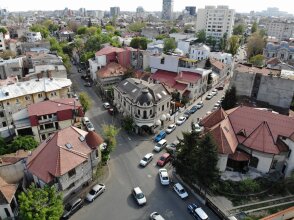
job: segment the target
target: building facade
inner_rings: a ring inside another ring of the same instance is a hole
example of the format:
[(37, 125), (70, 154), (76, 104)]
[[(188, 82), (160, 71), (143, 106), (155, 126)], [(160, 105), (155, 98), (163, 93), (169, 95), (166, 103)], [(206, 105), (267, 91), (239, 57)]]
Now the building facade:
[(112, 17), (116, 17), (120, 15), (120, 7), (110, 7), (110, 16)]
[(274, 58), (276, 58), (275, 57), (284, 62), (287, 62), (294, 63), (294, 45), (292, 45), (285, 41), (281, 41), (279, 44), (275, 44), (270, 42), (268, 43), (267, 44), (264, 50), (263, 54), (267, 59)]
[(189, 15), (194, 16), (196, 15), (196, 6), (186, 6), (185, 9), (188, 13)]
[(210, 53), (210, 49), (207, 45), (203, 44), (200, 44), (196, 45), (192, 45), (190, 48), (189, 57), (190, 59), (199, 60), (206, 60), (208, 57)]
[(173, 8), (174, 0), (163, 0), (162, 7), (162, 19), (167, 20), (172, 20), (173, 18)]
[(32, 42), (41, 41), (42, 39), (41, 33), (39, 32), (26, 32), (25, 37), (26, 37), (26, 41), (28, 42)]
[(269, 36), (274, 37), (281, 41), (285, 40), (289, 40), (289, 39), (294, 37), (294, 22), (286, 21), (280, 21), (272, 19), (266, 24), (266, 29), (268, 37)]
[(223, 37), (225, 33), (227, 34), (227, 38), (230, 38), (232, 34), (233, 30), (234, 22), (235, 12), (233, 9), (229, 9), (228, 6), (205, 6), (205, 8), (203, 9), (198, 9), (197, 13), (196, 32), (196, 33), (199, 31), (204, 30), (206, 34), (206, 37), (212, 37), (219, 42), (219, 40)]

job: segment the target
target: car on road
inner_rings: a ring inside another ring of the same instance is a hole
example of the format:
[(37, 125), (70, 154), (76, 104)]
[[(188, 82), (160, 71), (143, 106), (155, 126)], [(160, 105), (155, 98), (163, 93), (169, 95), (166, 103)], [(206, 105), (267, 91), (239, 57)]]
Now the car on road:
[(197, 109), (197, 106), (193, 106), (190, 110), (190, 113), (193, 114), (197, 111), (198, 107)]
[(148, 165), (152, 160), (154, 155), (151, 153), (147, 153), (142, 159), (140, 162), (140, 165), (144, 167)]
[(85, 125), (90, 122), (89, 118), (87, 117), (83, 117), (82, 119), (82, 123)]
[(176, 128), (176, 125), (175, 124), (171, 124), (167, 127), (166, 132), (168, 134), (169, 134), (173, 132)]
[(201, 133), (204, 129), (204, 127), (199, 125), (198, 123), (193, 123), (193, 127), (192, 125), (193, 130), (197, 133)]
[(213, 95), (211, 94), (209, 94), (206, 96), (206, 100), (208, 100), (212, 99)]
[(139, 187), (135, 187), (132, 191), (132, 194), (138, 205), (145, 205), (147, 201), (145, 196), (142, 191)]
[(114, 108), (109, 108), (108, 111), (109, 114), (113, 116), (114, 114), (115, 116), (115, 112)]
[(161, 167), (165, 166), (165, 164), (167, 164), (171, 159), (171, 155), (169, 153), (165, 153), (161, 156), (160, 157), (157, 162), (157, 165)]
[(170, 151), (172, 151), (173, 154), (176, 150), (176, 148), (179, 143), (179, 142), (180, 141), (176, 140), (166, 146), (166, 149)]
[(221, 84), (217, 86), (216, 89), (219, 90), (223, 90), (224, 88), (224, 84)]
[(75, 199), (71, 202), (65, 205), (64, 212), (62, 216), (62, 219), (69, 219), (69, 217), (79, 210), (79, 209), (83, 207), (84, 203), (82, 199), (80, 198), (76, 198), (78, 199)]
[(154, 212), (150, 214), (150, 220), (165, 220), (158, 212)]
[(159, 132), (160, 133), (156, 135), (154, 139), (155, 142), (158, 142), (166, 137), (166, 132), (163, 130)]
[(89, 202), (93, 202), (97, 197), (103, 193), (106, 189), (105, 185), (100, 183), (101, 184), (96, 184), (89, 192), (86, 196), (86, 200)]
[(89, 123), (86, 123), (86, 127), (88, 131), (95, 131), (95, 129), (92, 123), (91, 122), (87, 122)]
[(213, 111), (214, 111), (221, 107), (221, 104), (217, 102), (217, 103), (214, 104)]
[(106, 109), (109, 109), (110, 108), (110, 104), (108, 102), (104, 102), (106, 103), (103, 103), (103, 107)]
[(160, 140), (154, 147), (154, 151), (159, 152), (166, 147), (167, 143), (168, 142), (164, 139)]
[(188, 119), (186, 117), (182, 116), (181, 117), (180, 116), (176, 122), (176, 125), (181, 125)]
[(204, 106), (203, 101), (201, 101), (196, 104), (197, 109), (200, 109)]
[(186, 110), (183, 114), (187, 119), (189, 118), (191, 114), (190, 110)]
[(174, 191), (178, 194), (178, 197), (179, 195), (181, 199), (184, 199), (188, 197), (188, 193), (186, 191), (180, 183), (176, 183), (176, 185), (175, 183), (173, 187)]
[(218, 92), (218, 90), (217, 89), (213, 89), (211, 93), (213, 96), (216, 96)]
[(199, 207), (194, 203), (190, 204), (187, 207), (188, 212), (196, 219), (199, 220), (208, 220), (208, 215), (204, 212), (202, 208)]
[(169, 178), (168, 173), (166, 169), (162, 168), (163, 169), (159, 169), (159, 175), (160, 181), (162, 185), (169, 185), (170, 181), (169, 183)]

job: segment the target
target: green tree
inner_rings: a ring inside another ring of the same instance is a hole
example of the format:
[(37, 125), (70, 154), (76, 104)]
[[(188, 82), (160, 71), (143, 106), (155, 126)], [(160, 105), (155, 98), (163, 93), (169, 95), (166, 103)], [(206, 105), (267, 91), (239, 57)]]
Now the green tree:
[(224, 33), (223, 37), (220, 39), (220, 49), (222, 50), (226, 50), (227, 44), (227, 33)]
[(230, 109), (236, 106), (237, 100), (236, 91), (236, 87), (232, 86), (234, 87), (232, 87), (228, 90), (226, 91), (224, 99), (222, 103), (221, 104), (223, 109), (226, 110)]
[(0, 137), (0, 155), (2, 155), (6, 154), (7, 150), (7, 145), (4, 140), (4, 138)]
[(92, 106), (92, 101), (88, 95), (87, 93), (83, 92), (79, 94), (79, 100), (83, 108), (84, 112), (87, 112)]
[(114, 33), (115, 29), (112, 25), (107, 24), (105, 28), (105, 30), (109, 33)]
[(257, 22), (255, 22), (252, 24), (251, 31), (252, 35), (253, 33), (257, 32), (258, 26), (257, 27)]
[(30, 26), (30, 30), (34, 32), (40, 32), (43, 38), (47, 38), (49, 36), (49, 32), (48, 27), (47, 29), (44, 25), (38, 24), (34, 24), (31, 28)]
[(177, 28), (173, 27), (169, 32), (170, 34), (174, 33), (178, 33), (179, 31)]
[(211, 63), (210, 58), (208, 58), (205, 63), (205, 67), (203, 68), (207, 69), (210, 69), (211, 67)]
[(35, 149), (38, 145), (39, 143), (35, 140), (33, 136), (16, 136), (8, 147), (11, 152), (15, 152), (21, 149), (26, 150), (30, 150)]
[(163, 49), (165, 53), (174, 51), (176, 48), (176, 43), (174, 38), (167, 38), (165, 39), (164, 40), (164, 47)]
[(160, 34), (154, 37), (156, 38), (154, 39), (159, 40), (165, 40), (163, 39), (170, 37), (166, 34)]
[(206, 40), (207, 44), (210, 44), (208, 45), (212, 46), (212, 50), (214, 50), (216, 45), (216, 39), (214, 37), (210, 36), (208, 36)]
[(38, 188), (33, 184), (28, 188), (26, 192), (22, 192), (18, 197), (19, 207), (19, 215), (21, 219), (26, 220), (59, 220), (63, 213), (63, 201), (60, 193), (57, 192), (55, 186), (46, 186), (42, 189), (43, 188)]
[(84, 26), (81, 26), (77, 28), (77, 34), (80, 35), (84, 35), (88, 32), (87, 31), (88, 28)]
[(232, 53), (230, 54), (235, 55), (237, 53), (239, 46), (239, 37), (235, 35), (234, 35), (230, 37), (228, 43), (229, 53)]
[(247, 56), (249, 59), (254, 56), (259, 54), (263, 54), (263, 49), (265, 46), (265, 39), (257, 32), (253, 34), (252, 34), (249, 38), (247, 42)]
[(130, 45), (130, 46), (136, 49), (141, 49), (145, 50), (147, 49), (147, 45), (148, 41), (147, 38), (143, 37), (135, 37), (131, 40)]
[(80, 61), (85, 63), (86, 62), (90, 59), (95, 57), (95, 53), (91, 51), (87, 52), (85, 52), (81, 55), (80, 60)]
[(0, 27), (0, 33), (3, 33), (4, 35), (7, 34), (8, 31), (7, 30), (5, 27)]
[(233, 35), (243, 35), (245, 31), (245, 26), (243, 24), (239, 24), (235, 26), (234, 25), (233, 31)]
[(264, 65), (264, 56), (260, 54), (259, 54), (257, 55), (256, 55), (250, 58), (250, 63), (251, 63), (255, 66), (259, 66), (259, 67)]
[(205, 30), (201, 30), (197, 32), (196, 37), (198, 38), (197, 41), (203, 43), (207, 42), (206, 41), (206, 34)]
[(102, 37), (101, 35), (94, 35), (89, 37), (85, 44), (85, 51), (89, 52), (90, 51), (95, 52), (101, 49)]
[(132, 131), (134, 128), (134, 121), (133, 117), (132, 117), (128, 115), (129, 116), (123, 117), (122, 122), (122, 126), (128, 133)]
[(105, 163), (106, 163), (109, 158), (111, 152), (113, 152), (116, 147), (117, 143), (116, 137), (120, 130), (120, 129), (116, 127), (113, 125), (109, 125), (103, 124), (102, 127), (102, 131), (105, 141), (107, 145), (107, 147), (102, 153), (102, 162)]
[(131, 23), (127, 28), (129, 31), (134, 32), (141, 32), (142, 30), (146, 25), (146, 23), (142, 22), (133, 22), (135, 23)]
[(97, 34), (97, 27), (93, 26), (91, 26), (87, 28), (86, 33), (86, 34), (90, 35), (90, 36), (95, 34), (96, 32)]

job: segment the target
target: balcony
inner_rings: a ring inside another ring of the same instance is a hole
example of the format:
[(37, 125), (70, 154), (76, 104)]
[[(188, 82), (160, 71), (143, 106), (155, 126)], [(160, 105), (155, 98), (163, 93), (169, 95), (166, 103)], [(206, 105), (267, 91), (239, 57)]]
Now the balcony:
[(39, 132), (41, 134), (57, 131), (58, 129), (59, 128), (51, 127), (53, 128), (49, 128), (45, 129), (47, 128), (41, 130), (40, 128)]
[(57, 121), (57, 116), (52, 116), (54, 117), (48, 118), (48, 117), (45, 119), (38, 120), (39, 124), (51, 122)]

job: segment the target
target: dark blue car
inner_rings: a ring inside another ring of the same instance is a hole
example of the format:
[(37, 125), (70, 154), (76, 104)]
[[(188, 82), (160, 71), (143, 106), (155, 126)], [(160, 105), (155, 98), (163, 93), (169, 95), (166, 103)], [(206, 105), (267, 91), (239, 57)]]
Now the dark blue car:
[(198, 107), (197, 109), (197, 106), (193, 106), (190, 110), (190, 113), (193, 114), (197, 111)]
[(154, 141), (157, 142), (158, 142), (166, 137), (166, 132), (163, 130), (162, 132), (161, 130), (159, 134), (155, 136)]
[(194, 203), (191, 204), (190, 203), (187, 207), (188, 212), (196, 219), (198, 219), (198, 217), (196, 213), (195, 214), (195, 209), (199, 207)]

